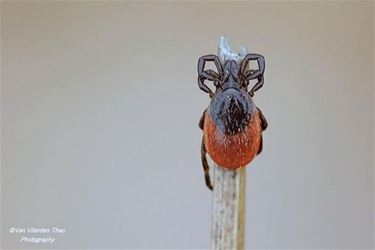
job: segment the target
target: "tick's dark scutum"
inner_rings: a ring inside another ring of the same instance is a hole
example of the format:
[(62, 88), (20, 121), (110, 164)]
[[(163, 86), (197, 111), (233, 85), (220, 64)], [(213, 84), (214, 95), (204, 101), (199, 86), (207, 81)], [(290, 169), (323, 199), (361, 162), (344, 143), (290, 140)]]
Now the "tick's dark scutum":
[(212, 100), (209, 109), (212, 119), (216, 124), (219, 129), (223, 132), (228, 135), (234, 135), (243, 132), (246, 128), (250, 121), (251, 117), (254, 112), (256, 108), (254, 104), (249, 96), (244, 90), (236, 88), (229, 88), (224, 90), (219, 90), (219, 91)]

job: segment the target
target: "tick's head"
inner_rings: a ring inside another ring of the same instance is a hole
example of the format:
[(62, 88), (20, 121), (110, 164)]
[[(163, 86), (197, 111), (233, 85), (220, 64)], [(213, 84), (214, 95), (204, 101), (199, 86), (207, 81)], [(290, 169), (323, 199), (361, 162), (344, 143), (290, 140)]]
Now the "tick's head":
[(223, 72), (223, 78), (221, 83), (221, 87), (223, 90), (231, 88), (239, 89), (241, 86), (239, 82), (240, 74), (240, 69), (236, 61), (234, 60), (228, 60), (224, 63)]
[(240, 72), (239, 66), (235, 60), (227, 60), (224, 64), (224, 82), (229, 79), (238, 80)]

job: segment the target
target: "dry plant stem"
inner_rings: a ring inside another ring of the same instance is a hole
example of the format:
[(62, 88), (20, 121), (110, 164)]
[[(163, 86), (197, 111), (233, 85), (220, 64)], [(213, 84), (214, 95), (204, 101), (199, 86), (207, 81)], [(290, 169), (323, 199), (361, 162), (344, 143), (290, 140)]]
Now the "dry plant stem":
[[(213, 212), (211, 244), (213, 249), (231, 250), (234, 249), (245, 249), (245, 201), (246, 179), (246, 169), (245, 167), (235, 170), (229, 170), (215, 164), (214, 163), (213, 172)], [(224, 60), (234, 55), (236, 60), (239, 61), (243, 59), (240, 55), (234, 53), (230, 47), (228, 38), (221, 37), (219, 48), (219, 56)]]
[(213, 191), (213, 213), (212, 236), (212, 249), (245, 249), (245, 204), (246, 168), (242, 168), (237, 170), (227, 170), (215, 164), (214, 166)]

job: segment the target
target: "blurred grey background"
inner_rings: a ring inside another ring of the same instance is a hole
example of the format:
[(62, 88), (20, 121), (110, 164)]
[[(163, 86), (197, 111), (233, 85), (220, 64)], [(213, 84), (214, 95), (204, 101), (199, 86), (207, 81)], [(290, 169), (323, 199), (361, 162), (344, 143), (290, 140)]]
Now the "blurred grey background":
[[(244, 45), (252, 52), (264, 54), (266, 61), (265, 85), (257, 94), (255, 100), (269, 121), (269, 127), (264, 136), (264, 152), (248, 167), (246, 241), (247, 248), (306, 249), (374, 248), (374, 86), (374, 2), (181, 2), (48, 2), (1, 1), (1, 113), (2, 117), (1, 222), (2, 248), (210, 248), (211, 194), (204, 184), (200, 155), (201, 132), (198, 127), (198, 119), (210, 100), (196, 84), (196, 61), (202, 55), (217, 52), (217, 40), (222, 34), (230, 37), (234, 46)], [(54, 244), (21, 243), (18, 235), (9, 233), (10, 227), (53, 227), (65, 227), (66, 233), (57, 236)]]

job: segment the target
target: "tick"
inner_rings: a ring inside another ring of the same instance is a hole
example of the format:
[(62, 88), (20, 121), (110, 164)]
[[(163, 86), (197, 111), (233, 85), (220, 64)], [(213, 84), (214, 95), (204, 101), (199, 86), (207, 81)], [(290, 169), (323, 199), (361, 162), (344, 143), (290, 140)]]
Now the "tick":
[[(203, 131), (203, 136), (201, 146), (201, 159), (204, 171), (205, 181), (207, 186), (211, 191), (213, 188), (209, 174), (209, 168), (206, 156), (208, 153), (212, 160), (220, 166), (230, 170), (234, 170), (245, 166), (251, 162), (257, 154), (261, 153), (263, 144), (262, 139), (262, 133), (267, 127), (267, 122), (261, 111), (255, 104), (252, 98), (255, 92), (263, 86), (264, 81), (265, 61), (263, 56), (258, 54), (247, 54), (239, 64), (234, 60), (226, 60), (222, 63), (217, 55), (206, 55), (199, 58), (198, 63), (198, 85), (200, 89), (209, 94), (211, 100), (208, 107), (203, 113), (198, 125)], [(216, 67), (217, 71), (206, 69), (206, 62), (213, 62)], [(248, 66), (251, 61), (256, 61), (258, 65), (258, 69), (248, 69)], [(215, 88), (215, 92), (205, 84), (205, 81), (212, 81)], [(250, 80), (256, 81), (254, 86), (248, 91)]]

